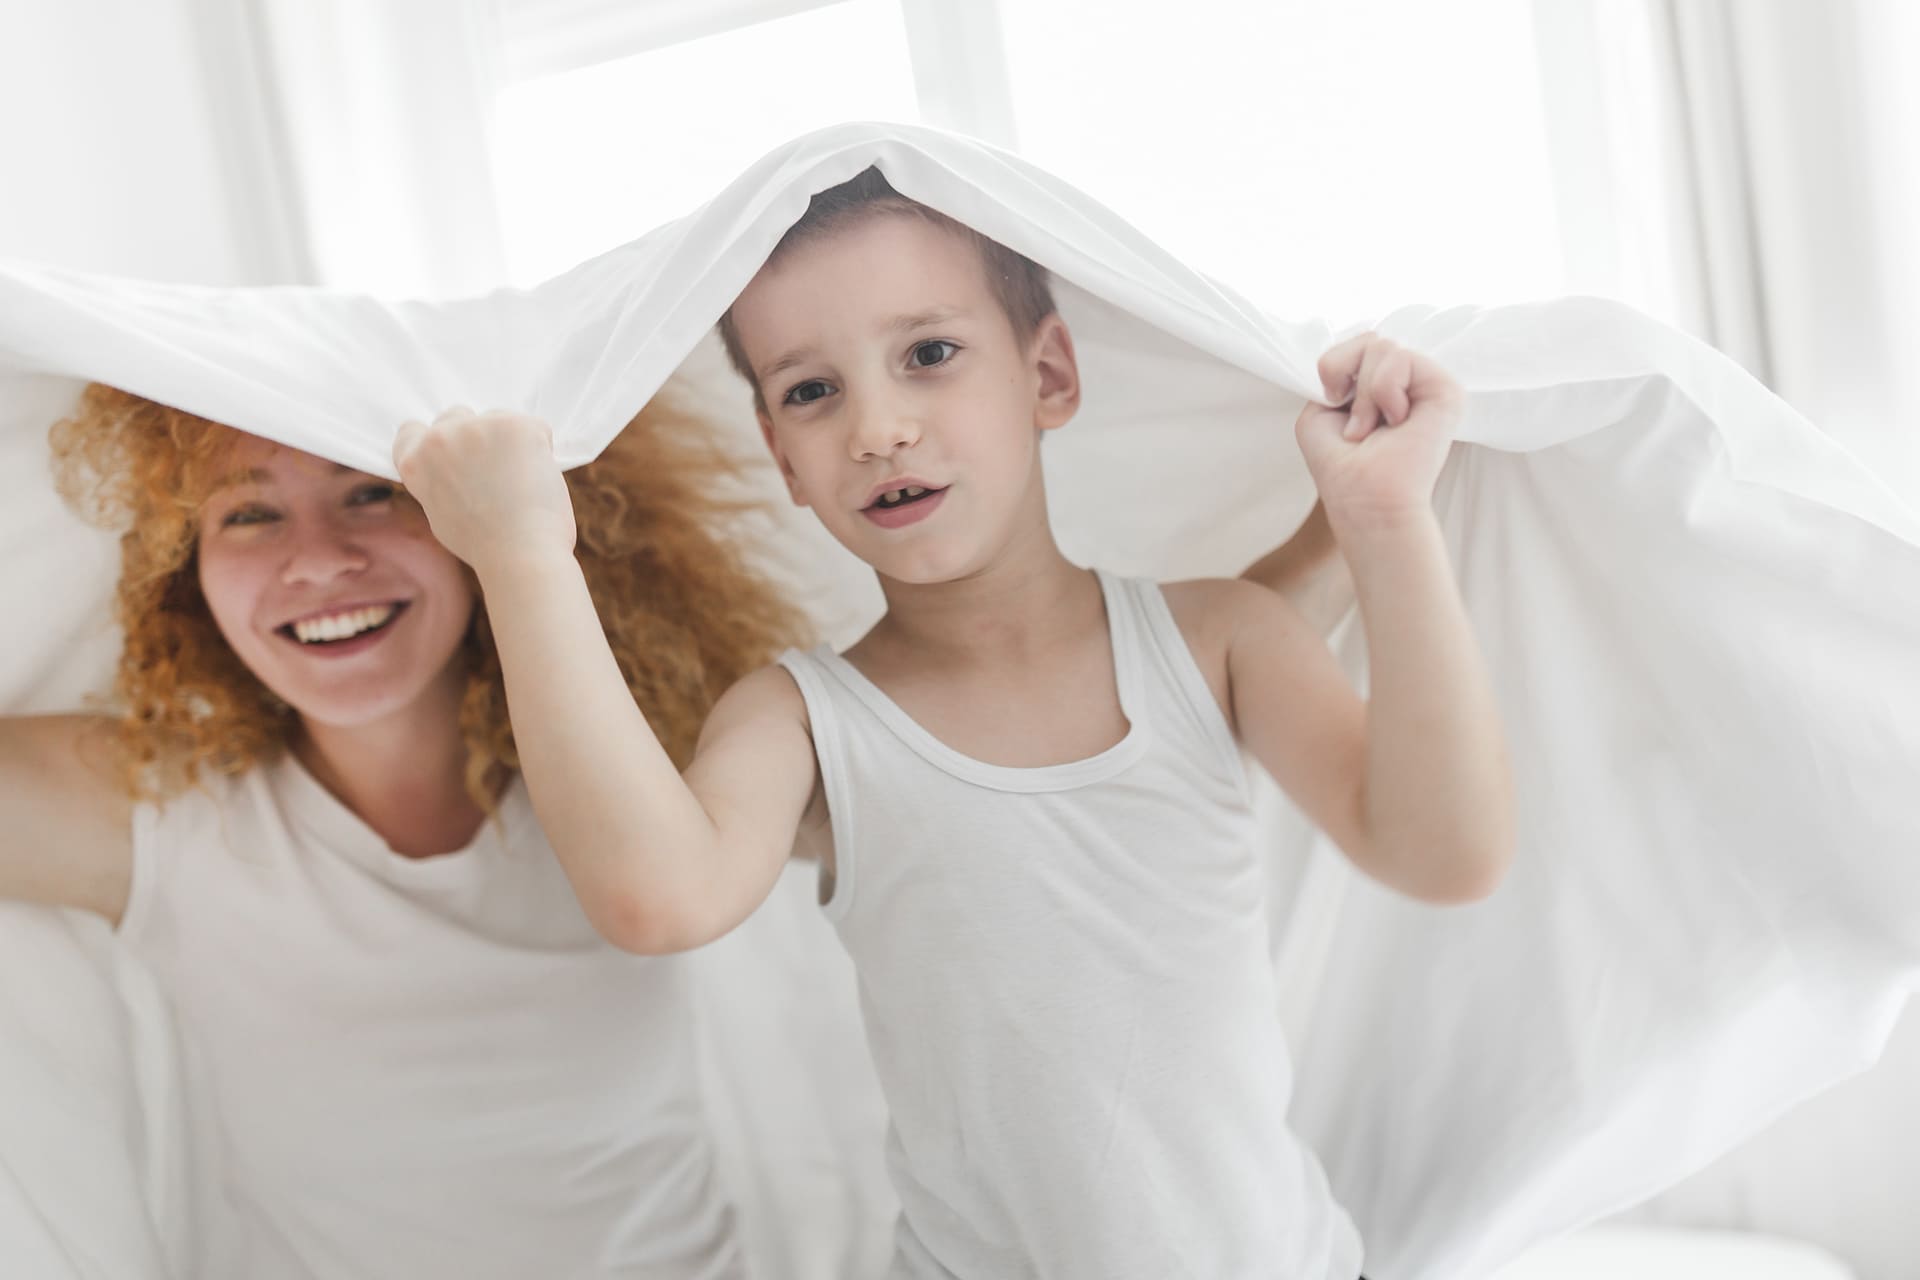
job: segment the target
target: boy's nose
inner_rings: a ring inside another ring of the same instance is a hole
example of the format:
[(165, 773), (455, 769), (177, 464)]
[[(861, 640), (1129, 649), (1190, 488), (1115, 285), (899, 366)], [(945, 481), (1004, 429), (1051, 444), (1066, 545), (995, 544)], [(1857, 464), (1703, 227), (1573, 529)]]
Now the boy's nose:
[(859, 414), (851, 440), (852, 451), (856, 460), (868, 457), (886, 456), (920, 442), (921, 429), (917, 418), (900, 406), (884, 400), (874, 400), (865, 405)]

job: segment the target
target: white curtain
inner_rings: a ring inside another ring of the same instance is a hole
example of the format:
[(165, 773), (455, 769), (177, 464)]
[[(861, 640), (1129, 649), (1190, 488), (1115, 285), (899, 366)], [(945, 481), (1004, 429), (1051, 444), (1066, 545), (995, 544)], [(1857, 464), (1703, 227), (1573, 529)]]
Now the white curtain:
[(260, 215), (261, 202), (272, 197), (236, 159), (258, 118), (257, 95), (239, 62), (225, 56), (224, 25), (217, 16), (231, 0), (77, 0), (52, 6), (27, 0), (0, 0), (0, 256), (29, 259), (81, 270), (211, 285), (271, 284), (303, 279), (279, 238), (284, 219)]
[(1571, 287), (1620, 297), (1704, 337), (1735, 358), (1854, 452), (1898, 491), (1920, 495), (1920, 395), (1906, 371), (1920, 342), (1920, 244), (1920, 92), (1908, 72), (1920, 44), (1920, 7), (1893, 0), (1538, 0), (1535, 11)]
[(489, 131), (500, 58), (492, 0), (79, 0), (59, 5), (0, 1), (0, 255), (145, 278), (223, 285), (321, 284), (394, 296), (450, 296), (488, 290), (504, 280)]
[(490, 125), (501, 60), (496, 14), (485, 0), (327, 0), (251, 0), (238, 10), (263, 69), (262, 103), (277, 150), (259, 157), (261, 171), (284, 181), (312, 282), (392, 296), (446, 297), (485, 291), (506, 279), (493, 180)]

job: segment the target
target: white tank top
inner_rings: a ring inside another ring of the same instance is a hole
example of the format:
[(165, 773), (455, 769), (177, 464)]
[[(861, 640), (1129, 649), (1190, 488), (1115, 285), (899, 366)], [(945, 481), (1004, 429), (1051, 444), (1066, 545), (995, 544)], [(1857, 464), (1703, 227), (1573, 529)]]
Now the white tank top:
[(1156, 585), (1101, 576), (1120, 699), (1130, 730), (1102, 754), (1056, 767), (1006, 768), (971, 759), (938, 742), (846, 661), (826, 649), (782, 656), (806, 699), (831, 819), (837, 877), (826, 908), (856, 966), (871, 1052), (892, 1114), (887, 1160), (903, 1206), (893, 1273), (899, 1277), (1355, 1280), (1361, 1244), (1314, 1157), (1285, 1123), (1292, 1073), (1277, 1016), (1263, 872), (1240, 752)]
[(736, 1277), (743, 1274), (730, 1211), (719, 1191), (695, 1070), (689, 980), (680, 961), (634, 957), (603, 944), (584, 917), (518, 783), (465, 851), (418, 861), (399, 856), (290, 758), (135, 813), (133, 891), (121, 932), (168, 989), (190, 1048), (189, 1070), (224, 1140), (230, 1237), (202, 1280), (524, 1280), (528, 1277)]

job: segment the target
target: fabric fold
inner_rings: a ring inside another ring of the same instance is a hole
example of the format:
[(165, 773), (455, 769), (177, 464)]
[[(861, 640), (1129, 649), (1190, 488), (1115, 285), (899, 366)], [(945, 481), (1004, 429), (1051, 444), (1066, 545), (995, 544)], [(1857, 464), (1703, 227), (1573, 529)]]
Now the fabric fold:
[[(1283, 805), (1271, 820), (1278, 953), (1296, 1057), (1296, 1117), (1362, 1231), (1374, 1280), (1479, 1276), (1537, 1240), (1648, 1196), (1877, 1055), (1920, 962), (1920, 512), (1721, 354), (1613, 303), (1570, 299), (1495, 310), (1408, 308), (1383, 320), (1384, 333), (1441, 359), (1468, 388), (1468, 413), (1435, 501), (1504, 713), (1519, 781), (1521, 850), (1509, 883), (1484, 904), (1445, 910), (1417, 907), (1357, 878)], [(104, 683), (111, 543), (60, 510), (45, 469), (45, 427), (92, 378), (363, 469), (387, 474), (394, 428), (455, 404), (532, 411), (552, 423), (563, 464), (588, 461), (673, 376), (747, 449), (756, 443), (745, 391), (720, 373), (707, 332), (815, 192), (876, 163), (899, 190), (1024, 252), (1055, 272), (1088, 389), (1079, 421), (1048, 442), (1049, 486), (1064, 548), (1118, 574), (1231, 574), (1298, 524), (1313, 496), (1290, 431), (1332, 330), (1279, 319), (1174, 259), (1093, 200), (1013, 156), (929, 129), (853, 124), (804, 137), (761, 160), (700, 210), (533, 289), (441, 303), (393, 302), (319, 290), (219, 291), (113, 280), (0, 263), (0, 441), (10, 499), (0, 526), (0, 589), (39, 602), (45, 625), (14, 629), (0, 657), (0, 708), (73, 706)], [(822, 1110), (801, 1129), (723, 1068), (743, 1143), (789, 1165), (806, 1194), (780, 1205), (780, 1170), (759, 1177), (762, 1219), (797, 1237), (879, 1216), (823, 1209), (819, 1149), (843, 1160), (875, 1123), (870, 1079), (841, 1068), (852, 1005), (843, 966), (830, 965), (829, 1016), (796, 1029), (793, 1061)], [(871, 607), (851, 566), (794, 515), (777, 515), (767, 540), (794, 560), (794, 588), (832, 632)], [(753, 972), (736, 946), (713, 990), (712, 1053), (766, 1053)], [(0, 936), (7, 963), (34, 963), (40, 940)], [(812, 925), (780, 932), (790, 946), (830, 946)], [(1349, 625), (1342, 656), (1363, 673), (1363, 638)]]

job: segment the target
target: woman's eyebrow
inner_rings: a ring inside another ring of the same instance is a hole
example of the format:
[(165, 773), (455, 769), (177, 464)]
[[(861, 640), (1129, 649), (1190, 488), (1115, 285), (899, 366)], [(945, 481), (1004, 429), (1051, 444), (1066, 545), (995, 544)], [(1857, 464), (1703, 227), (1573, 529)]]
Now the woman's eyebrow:
[[(249, 485), (274, 485), (277, 479), (268, 468), (256, 467), (243, 471), (236, 471), (221, 478), (216, 485), (216, 489)], [(336, 478), (343, 474), (364, 474), (344, 463), (329, 462), (329, 478)]]
[(246, 485), (264, 485), (273, 483), (273, 475), (265, 468), (254, 468), (244, 471), (236, 471), (220, 478), (214, 487), (218, 490)]

